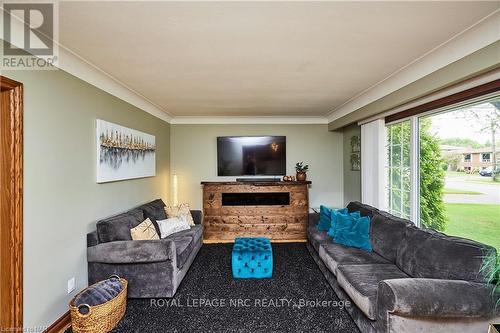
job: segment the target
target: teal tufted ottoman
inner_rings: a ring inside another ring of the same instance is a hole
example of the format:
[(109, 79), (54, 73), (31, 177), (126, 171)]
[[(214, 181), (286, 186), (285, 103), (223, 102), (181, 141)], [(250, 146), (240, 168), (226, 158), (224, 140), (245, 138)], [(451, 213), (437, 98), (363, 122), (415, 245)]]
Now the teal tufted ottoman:
[(272, 248), (269, 239), (264, 237), (250, 238), (245, 238), (239, 237), (235, 239), (232, 254), (232, 270), (234, 278), (272, 278), (273, 262)]

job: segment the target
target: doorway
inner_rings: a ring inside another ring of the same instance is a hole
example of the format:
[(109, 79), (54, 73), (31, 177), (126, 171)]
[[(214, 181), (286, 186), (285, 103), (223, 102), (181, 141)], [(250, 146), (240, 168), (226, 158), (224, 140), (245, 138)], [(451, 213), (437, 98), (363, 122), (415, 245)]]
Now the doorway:
[(23, 84), (0, 75), (1, 97), (0, 122), (0, 258), (0, 331), (15, 331), (22, 330), (23, 323), (22, 288), (23, 279), (22, 275), (23, 229), (23, 201), (22, 197), (23, 169)]

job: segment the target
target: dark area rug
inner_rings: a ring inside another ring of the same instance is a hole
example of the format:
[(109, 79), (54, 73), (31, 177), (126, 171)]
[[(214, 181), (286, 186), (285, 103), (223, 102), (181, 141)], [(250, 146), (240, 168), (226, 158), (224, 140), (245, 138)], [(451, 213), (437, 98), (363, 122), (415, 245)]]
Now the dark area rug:
[(129, 299), (125, 316), (113, 332), (326, 332), (359, 333), (358, 329), (344, 308), (338, 304), (339, 300), (327, 282), (307, 250), (304, 243), (273, 244), (274, 270), (272, 279), (252, 280), (233, 280), (231, 273), (231, 254), (232, 244), (220, 245), (205, 245), (204, 244), (173, 299)]

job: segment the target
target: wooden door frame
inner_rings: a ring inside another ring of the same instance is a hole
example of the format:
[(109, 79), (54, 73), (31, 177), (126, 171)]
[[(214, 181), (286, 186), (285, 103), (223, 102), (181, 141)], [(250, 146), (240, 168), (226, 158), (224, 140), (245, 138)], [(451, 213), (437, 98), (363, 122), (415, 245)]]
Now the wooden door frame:
[(23, 323), (23, 88), (23, 84), (0, 75), (1, 98), (0, 129), (0, 153), (2, 157), (0, 161), (0, 214), (1, 224), (9, 227), (0, 229), (1, 281), (2, 287), (0, 310), (0, 328), (23, 328)]

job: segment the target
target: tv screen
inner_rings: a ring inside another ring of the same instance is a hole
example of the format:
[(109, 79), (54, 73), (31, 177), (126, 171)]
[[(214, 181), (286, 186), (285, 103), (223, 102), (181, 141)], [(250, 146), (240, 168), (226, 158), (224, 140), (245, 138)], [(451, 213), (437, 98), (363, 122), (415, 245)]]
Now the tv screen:
[(259, 175), (280, 176), (286, 174), (286, 136), (254, 136), (252, 137), (217, 137), (217, 152), (218, 176), (236, 176)]

